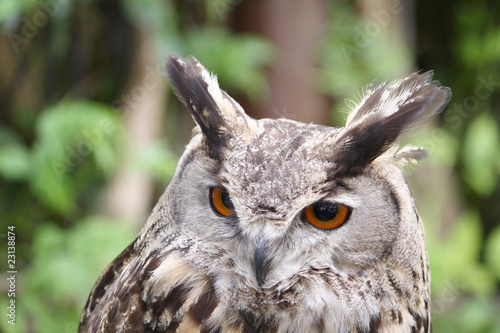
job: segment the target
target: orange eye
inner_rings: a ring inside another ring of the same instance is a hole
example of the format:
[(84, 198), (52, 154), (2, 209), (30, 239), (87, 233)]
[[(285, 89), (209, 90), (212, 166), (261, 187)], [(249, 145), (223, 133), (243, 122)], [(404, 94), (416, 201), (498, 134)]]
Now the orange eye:
[(228, 191), (221, 187), (210, 188), (210, 203), (211, 207), (215, 214), (228, 217), (234, 214), (234, 206), (231, 200)]
[(307, 207), (304, 212), (307, 219), (310, 223), (319, 228), (324, 229), (331, 229), (336, 228), (342, 225), (348, 219), (350, 214), (350, 210), (348, 206), (343, 205), (325, 201), (321, 201)]

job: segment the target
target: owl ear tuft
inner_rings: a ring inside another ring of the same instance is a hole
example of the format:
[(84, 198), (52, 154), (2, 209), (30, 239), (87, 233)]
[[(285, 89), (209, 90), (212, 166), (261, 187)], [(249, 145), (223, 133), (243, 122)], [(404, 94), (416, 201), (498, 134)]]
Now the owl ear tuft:
[(171, 54), (167, 61), (167, 71), (171, 81), (174, 91), (179, 99), (189, 110), (193, 118), (203, 133), (211, 157), (217, 159), (222, 157), (221, 150), (225, 146), (232, 135), (236, 133), (244, 127), (240, 123), (246, 123), (246, 115), (240, 105), (233, 100), (228, 94), (219, 88), (218, 82), (216, 76), (212, 75), (193, 57), (183, 58), (175, 54)]
[(451, 98), (451, 90), (431, 81), (433, 73), (430, 71), (422, 74), (415, 73), (402, 80), (392, 82), (369, 88), (366, 95), (350, 114), (345, 127), (336, 145), (337, 173), (350, 172), (356, 172), (372, 162), (391, 147), (401, 134), (412, 131), (442, 111)]

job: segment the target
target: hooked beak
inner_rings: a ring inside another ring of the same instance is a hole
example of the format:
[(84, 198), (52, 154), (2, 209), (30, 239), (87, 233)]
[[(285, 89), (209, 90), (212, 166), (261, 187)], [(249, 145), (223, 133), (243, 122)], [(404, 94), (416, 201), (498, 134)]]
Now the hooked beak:
[(262, 236), (257, 245), (254, 255), (254, 260), (255, 272), (258, 285), (260, 288), (264, 284), (271, 262), (267, 255), (267, 242)]

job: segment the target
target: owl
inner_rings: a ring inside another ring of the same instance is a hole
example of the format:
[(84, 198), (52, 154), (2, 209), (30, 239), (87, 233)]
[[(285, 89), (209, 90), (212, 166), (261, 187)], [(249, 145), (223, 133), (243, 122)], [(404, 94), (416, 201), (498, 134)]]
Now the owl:
[(424, 149), (408, 146), (398, 149), (397, 140), (443, 110), (450, 98), (450, 89), (432, 81), (433, 72), (414, 73), (404, 79), (370, 86), (348, 115), (345, 127), (337, 128), (282, 119), (252, 119), (219, 85), (216, 79), (195, 58), (171, 55), (166, 65), (175, 94), (190, 112), (197, 126), (193, 136), (178, 164), (175, 175), (156, 205), (139, 235), (107, 268), (94, 286), (81, 318), (79, 332), (280, 332), (284, 333), (325, 332), (429, 332), (431, 327), (430, 306), (430, 272), (422, 222), (401, 171), (402, 165), (420, 160), (425, 154)]

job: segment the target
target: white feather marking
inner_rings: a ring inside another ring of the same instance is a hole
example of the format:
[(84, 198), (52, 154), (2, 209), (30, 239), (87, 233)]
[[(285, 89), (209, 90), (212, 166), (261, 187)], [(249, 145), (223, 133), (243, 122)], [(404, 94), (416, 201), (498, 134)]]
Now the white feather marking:
[(190, 284), (194, 284), (200, 281), (200, 277), (197, 273), (197, 271), (191, 268), (179, 257), (172, 254), (165, 258), (157, 269), (155, 269), (151, 277), (151, 284), (150, 297), (156, 297), (164, 294), (168, 294), (173, 288), (182, 283)]
[(244, 111), (239, 104), (235, 100), (230, 101), (226, 98), (224, 96), (223, 92), (219, 86), (217, 76), (208, 72), (199, 62), (197, 65), (201, 70), (201, 74), (203, 79), (207, 84), (207, 88), (209, 93), (214, 100), (223, 115), (229, 117), (234, 117), (235, 113), (234, 106), (236, 106), (240, 111)]
[[(387, 117), (398, 111), (400, 106), (407, 103), (413, 102), (414, 98), (407, 100), (410, 96), (416, 93), (425, 86), (432, 85), (430, 81), (431, 76), (429, 76), (429, 80), (425, 81), (417, 80), (421, 76), (418, 74), (412, 74), (404, 79), (395, 81), (377, 86), (372, 84), (367, 87), (362, 98), (349, 114), (346, 124), (346, 126), (352, 126), (353, 119), (356, 119), (355, 123), (361, 123), (368, 117)], [(358, 114), (365, 103), (374, 92), (383, 85), (383, 91), (377, 104), (370, 111), (362, 115)], [(445, 98), (443, 98), (438, 100), (436, 104), (442, 104)], [(407, 82), (413, 80), (416, 82)]]
[(245, 112), (239, 103), (235, 101), (232, 97), (220, 88), (216, 75), (212, 74), (198, 62), (197, 65), (201, 72), (202, 79), (207, 83), (207, 89), (227, 123), (230, 124), (233, 130), (237, 130), (248, 138), (253, 134), (257, 133), (258, 129), (257, 123), (249, 117), (247, 117)]

